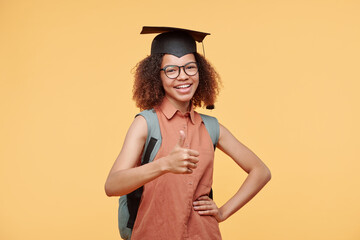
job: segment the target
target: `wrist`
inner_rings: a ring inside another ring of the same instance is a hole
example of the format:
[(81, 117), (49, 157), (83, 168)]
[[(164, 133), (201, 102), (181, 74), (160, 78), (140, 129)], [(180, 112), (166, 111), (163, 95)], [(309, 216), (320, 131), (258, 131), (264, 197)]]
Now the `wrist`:
[(225, 215), (223, 207), (222, 207), (218, 209), (219, 214), (217, 215), (219, 216), (217, 220), (218, 220), (219, 223), (225, 221), (228, 217), (229, 216), (225, 216)]
[(170, 172), (170, 170), (166, 160), (166, 157), (164, 157), (159, 159), (155, 162), (157, 162), (159, 166), (160, 172), (164, 174)]

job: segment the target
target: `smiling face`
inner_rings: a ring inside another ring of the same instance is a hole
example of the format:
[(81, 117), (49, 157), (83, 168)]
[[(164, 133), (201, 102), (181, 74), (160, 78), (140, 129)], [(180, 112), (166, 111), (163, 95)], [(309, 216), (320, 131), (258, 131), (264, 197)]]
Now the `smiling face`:
[[(173, 79), (168, 78), (162, 70), (160, 74), (162, 82), (163, 87), (165, 91), (165, 95), (173, 105), (177, 108), (182, 112), (187, 111), (189, 106), (190, 101), (195, 93), (199, 83), (199, 73), (197, 73), (193, 76), (189, 76), (185, 73), (183, 68), (181, 68), (180, 73), (178, 77)], [(194, 55), (192, 53), (183, 56), (179, 58), (173, 55), (169, 54), (165, 54), (162, 61), (161, 68), (171, 65), (183, 66), (190, 62), (196, 62)]]

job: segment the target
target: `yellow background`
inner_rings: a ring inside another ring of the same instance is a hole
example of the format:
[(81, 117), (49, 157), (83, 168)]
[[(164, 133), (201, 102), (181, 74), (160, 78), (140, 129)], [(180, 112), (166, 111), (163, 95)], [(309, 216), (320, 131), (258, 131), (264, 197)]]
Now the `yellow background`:
[[(117, 229), (117, 198), (106, 198), (103, 188), (106, 177), (121, 147), (127, 129), (138, 110), (132, 100), (132, 67), (149, 53), (152, 36), (139, 36), (142, 25), (175, 26), (211, 32), (205, 41), (206, 56), (219, 72), (224, 85), (215, 108), (210, 114), (216, 117), (259, 156), (271, 169), (273, 178), (263, 191), (241, 210), (220, 225), (224, 239), (271, 240), (337, 239), (360, 240), (360, 156), (359, 152), (360, 120), (359, 104), (360, 76), (360, 1), (249, 1), (141, 1), (90, 0), (38, 1), (0, 0), (0, 190), (0, 240), (39, 239), (119, 239)], [(233, 195), (245, 177), (245, 173), (219, 151), (216, 156), (214, 183), (215, 200), (220, 205)]]

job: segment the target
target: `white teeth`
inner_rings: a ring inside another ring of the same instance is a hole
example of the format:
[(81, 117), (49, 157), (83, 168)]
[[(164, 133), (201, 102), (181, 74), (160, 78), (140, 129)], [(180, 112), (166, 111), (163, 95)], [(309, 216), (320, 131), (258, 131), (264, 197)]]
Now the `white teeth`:
[(190, 87), (190, 84), (186, 85), (177, 86), (176, 88), (178, 89)]

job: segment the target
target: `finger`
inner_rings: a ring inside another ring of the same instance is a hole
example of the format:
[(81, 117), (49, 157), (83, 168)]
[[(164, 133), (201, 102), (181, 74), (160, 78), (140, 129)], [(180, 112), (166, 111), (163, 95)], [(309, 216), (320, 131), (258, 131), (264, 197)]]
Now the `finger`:
[(192, 173), (193, 172), (191, 168), (191, 163), (187, 161), (185, 161), (181, 164), (183, 164), (183, 167), (184, 171), (183, 169), (184, 172), (182, 173)]
[(184, 160), (189, 160), (190, 162), (197, 163), (199, 161), (198, 157), (190, 155), (190, 153), (189, 155), (187, 150), (183, 153), (182, 158)]
[(210, 198), (206, 195), (202, 195), (204, 196), (200, 196), (199, 198), (196, 199), (199, 200), (210, 200)]
[(193, 205), (199, 206), (204, 205), (212, 205), (212, 201), (208, 201), (200, 200), (202, 201), (196, 200), (198, 201), (193, 202)]
[(195, 157), (199, 156), (199, 152), (195, 150), (191, 149), (187, 149), (187, 153), (192, 156), (196, 156)]
[(216, 208), (211, 205), (202, 205), (200, 206), (193, 206), (194, 210), (198, 211), (202, 211), (213, 210)]
[(207, 210), (203, 211), (198, 211), (197, 210), (198, 214), (203, 215), (210, 215), (214, 216), (218, 213), (217, 212), (216, 210)]
[(195, 164), (199, 162), (199, 159), (197, 157), (189, 156), (185, 159), (188, 160), (190, 162)]
[(188, 162), (187, 163), (186, 167), (192, 169), (194, 169), (198, 166), (197, 165), (196, 163)]
[(197, 164), (195, 163), (193, 163), (189, 161), (184, 161), (183, 164), (184, 167), (189, 168), (196, 168)]
[(183, 147), (184, 145), (185, 139), (185, 135), (184, 131), (180, 130), (179, 134), (180, 132), (179, 140), (177, 144), (179, 147)]

